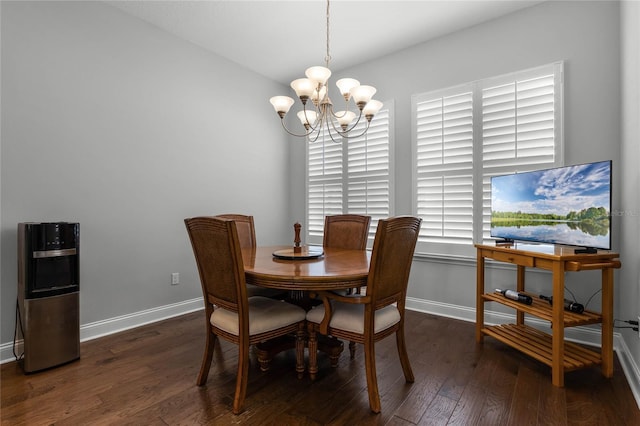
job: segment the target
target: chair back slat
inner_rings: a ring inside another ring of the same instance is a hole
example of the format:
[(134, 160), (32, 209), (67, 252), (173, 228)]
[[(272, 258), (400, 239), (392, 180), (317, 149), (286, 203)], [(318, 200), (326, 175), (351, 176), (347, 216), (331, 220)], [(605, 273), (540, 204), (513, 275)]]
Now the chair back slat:
[(373, 247), (367, 286), (367, 295), (372, 297), (372, 301), (376, 307), (388, 304), (393, 300), (403, 304), (405, 299), (411, 265), (421, 223), (421, 218), (409, 216), (399, 216), (379, 220)]
[(341, 215), (333, 215), (325, 216), (323, 243), (324, 247), (348, 249), (357, 249), (364, 250), (366, 248), (371, 217), (370, 216), (350, 214), (345, 214)]
[(185, 221), (197, 264), (204, 298), (206, 302), (215, 304), (230, 310), (238, 312), (241, 316), (246, 313), (247, 299), (242, 256), (236, 224), (233, 220), (214, 217), (197, 217), (185, 220)]

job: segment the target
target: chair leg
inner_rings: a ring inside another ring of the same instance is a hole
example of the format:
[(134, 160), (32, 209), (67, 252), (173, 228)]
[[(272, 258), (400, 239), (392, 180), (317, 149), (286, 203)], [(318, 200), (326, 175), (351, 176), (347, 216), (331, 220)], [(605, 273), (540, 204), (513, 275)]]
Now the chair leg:
[(207, 329), (206, 339), (201, 368), (196, 382), (197, 386), (203, 386), (207, 381), (208, 376), (212, 360), (216, 340), (217, 336)]
[(356, 347), (356, 343), (352, 341), (349, 342), (350, 359), (353, 360), (355, 357)]
[(364, 343), (365, 361), (365, 365), (367, 384), (370, 408), (372, 412), (377, 413), (381, 412), (381, 407), (378, 388), (375, 361), (375, 345), (372, 337), (367, 338)]
[(318, 371), (317, 358), (318, 345), (317, 336), (314, 323), (308, 322), (308, 339), (309, 365), (309, 372), (310, 378), (313, 382), (315, 380)]
[(406, 382), (410, 383), (414, 383), (414, 377), (406, 348), (404, 332), (404, 328), (401, 326), (396, 333), (396, 339), (398, 352), (399, 356)]
[(271, 348), (264, 349), (259, 343), (256, 347), (256, 353), (261, 372), (265, 372), (269, 370), (272, 358), (271, 354), (269, 350)]
[(242, 412), (244, 400), (245, 399), (248, 379), (249, 355), (249, 347), (248, 342), (240, 342), (239, 347), (238, 364), (235, 395), (233, 405), (233, 414), (239, 414)]
[(303, 321), (298, 325), (298, 329), (296, 335), (296, 368), (298, 379), (303, 379), (305, 367), (304, 362), (304, 355), (305, 339), (306, 335), (305, 330), (305, 322)]

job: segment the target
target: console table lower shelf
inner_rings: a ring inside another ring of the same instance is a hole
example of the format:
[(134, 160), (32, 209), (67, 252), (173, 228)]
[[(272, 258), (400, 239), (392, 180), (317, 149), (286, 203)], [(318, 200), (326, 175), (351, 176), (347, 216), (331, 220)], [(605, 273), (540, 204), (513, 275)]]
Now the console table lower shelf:
[[(535, 359), (553, 368), (554, 363), (552, 349), (552, 336), (527, 325), (505, 324), (506, 325), (487, 326), (481, 329), (483, 334), (490, 336), (515, 349), (526, 354)], [(564, 354), (562, 362), (564, 371), (570, 371), (602, 364), (601, 354), (571, 342), (564, 341)]]

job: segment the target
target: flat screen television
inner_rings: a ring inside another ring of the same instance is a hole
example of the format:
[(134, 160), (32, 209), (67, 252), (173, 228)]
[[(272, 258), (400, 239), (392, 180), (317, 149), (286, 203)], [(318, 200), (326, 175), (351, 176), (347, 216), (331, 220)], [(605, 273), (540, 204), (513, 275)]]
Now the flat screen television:
[(592, 252), (596, 249), (611, 250), (611, 225), (612, 161), (601, 161), (592, 163), (569, 166), (491, 177), (491, 236), (508, 241), (519, 240), (547, 244), (554, 244), (584, 247), (583, 252)]

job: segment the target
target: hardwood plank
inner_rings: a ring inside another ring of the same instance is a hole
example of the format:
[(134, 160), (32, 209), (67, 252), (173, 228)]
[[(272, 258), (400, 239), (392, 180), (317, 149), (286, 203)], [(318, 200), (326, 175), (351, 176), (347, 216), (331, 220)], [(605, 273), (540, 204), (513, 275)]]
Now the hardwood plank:
[(449, 424), (449, 420), (451, 417), (458, 401), (446, 397), (441, 395), (436, 395), (417, 424), (422, 425), (431, 425), (435, 426), (440, 425), (445, 425)]
[(521, 364), (519, 368), (507, 418), (507, 424), (514, 424), (522, 426), (533, 426), (538, 424), (538, 407), (540, 391), (540, 373), (530, 368), (525, 364)]

